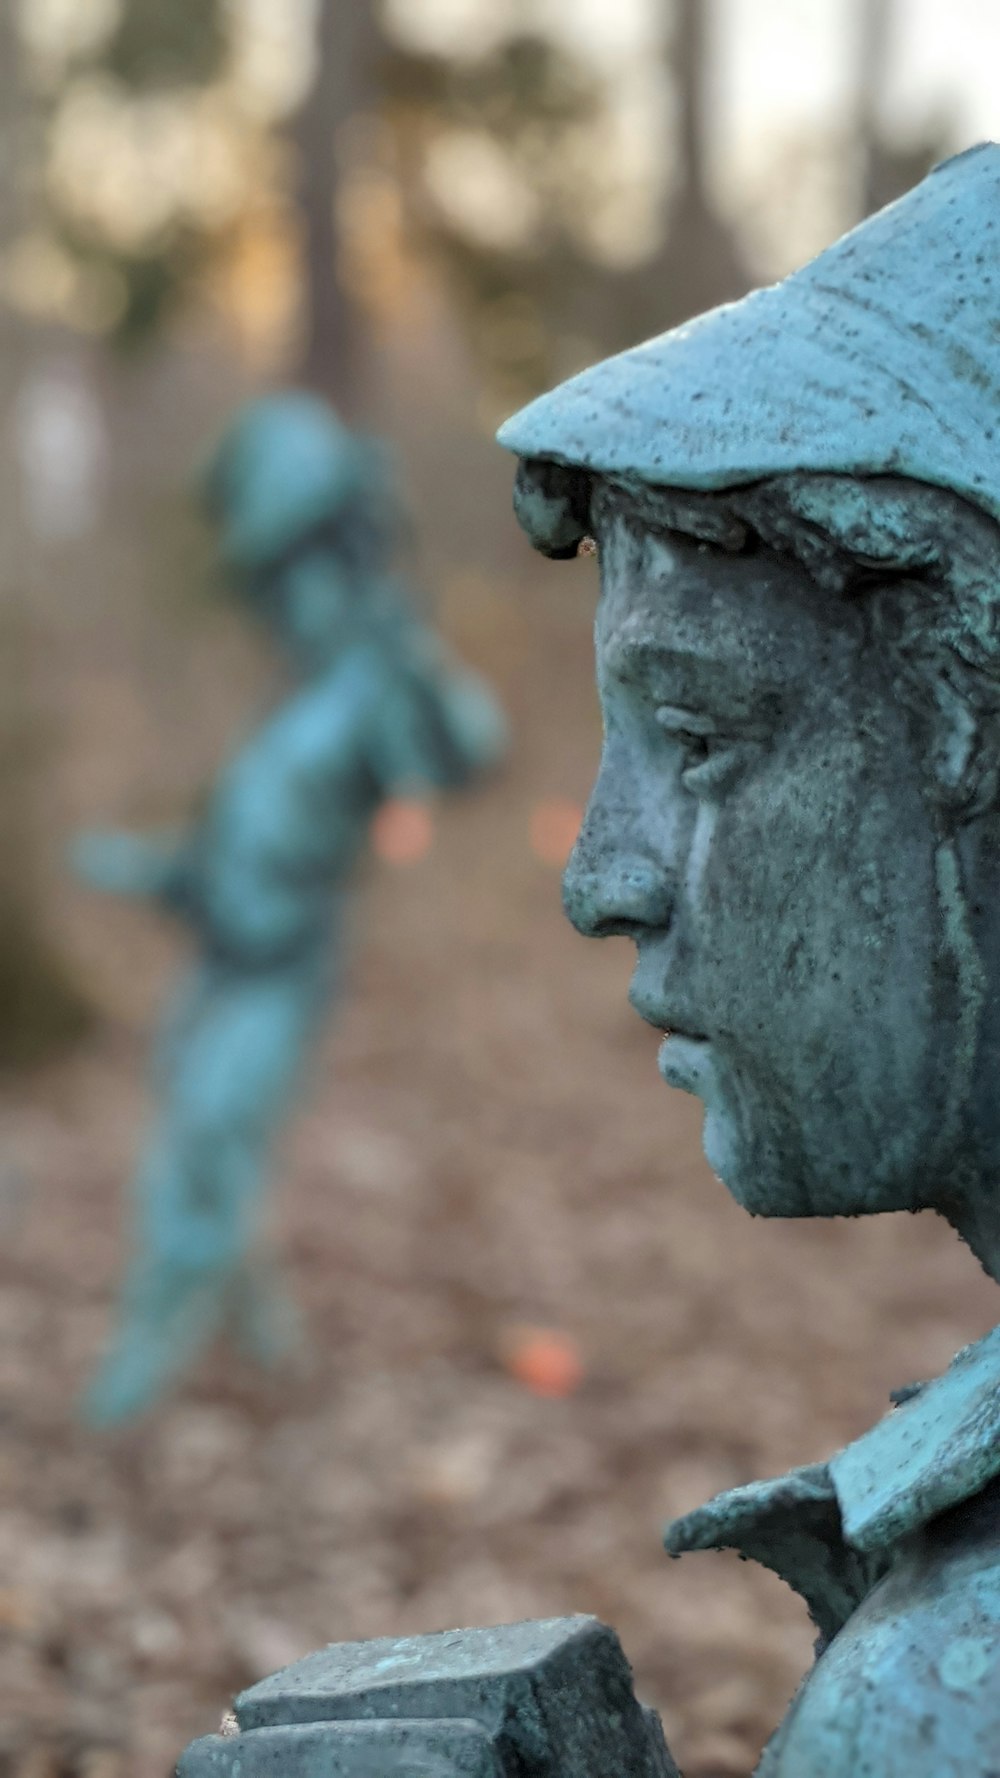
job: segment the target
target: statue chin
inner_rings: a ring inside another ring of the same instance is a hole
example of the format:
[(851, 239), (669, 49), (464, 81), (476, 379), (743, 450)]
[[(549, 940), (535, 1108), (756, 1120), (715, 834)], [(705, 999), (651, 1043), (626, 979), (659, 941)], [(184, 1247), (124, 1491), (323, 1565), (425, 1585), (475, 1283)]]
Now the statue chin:
[(755, 1138), (752, 1125), (733, 1088), (731, 1070), (720, 1067), (720, 1054), (715, 1046), (671, 1036), (660, 1051), (660, 1074), (669, 1084), (698, 1096), (703, 1106), (702, 1149), (712, 1171), (740, 1206), (753, 1215), (776, 1217), (802, 1214), (800, 1207), (789, 1198), (788, 1169), (767, 1139)]
[(742, 1188), (744, 1171), (738, 1127), (733, 1113), (726, 1107), (706, 1103), (702, 1135), (702, 1144), (705, 1157), (713, 1172), (740, 1204), (754, 1213), (767, 1214), (767, 1207), (748, 1202), (748, 1195)]
[(775, 1219), (805, 1216), (812, 1214), (807, 1194), (790, 1186), (787, 1170), (779, 1168), (774, 1157), (765, 1145), (757, 1145), (746, 1140), (732, 1111), (727, 1108), (706, 1107), (702, 1136), (703, 1151), (710, 1168), (737, 1204), (751, 1216)]
[(752, 1216), (775, 1219), (856, 1213), (864, 1206), (841, 1202), (828, 1183), (807, 1174), (800, 1156), (793, 1158), (788, 1142), (782, 1143), (773, 1128), (761, 1119), (758, 1106), (756, 1120), (732, 1092), (720, 1089), (705, 1098), (702, 1146), (708, 1165), (736, 1203)]

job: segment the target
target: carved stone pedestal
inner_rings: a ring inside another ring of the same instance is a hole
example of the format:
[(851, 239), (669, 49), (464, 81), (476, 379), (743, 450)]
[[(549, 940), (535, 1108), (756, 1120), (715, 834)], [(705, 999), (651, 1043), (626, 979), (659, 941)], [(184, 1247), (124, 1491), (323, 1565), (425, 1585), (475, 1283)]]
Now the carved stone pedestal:
[(582, 1616), (499, 1627), (329, 1646), (251, 1688), (234, 1702), (236, 1732), (207, 1737), (192, 1744), (179, 1762), (178, 1778), (516, 1778), (679, 1778), (665, 1745), (658, 1717), (635, 1700), (631, 1672), (615, 1633), (593, 1618)]

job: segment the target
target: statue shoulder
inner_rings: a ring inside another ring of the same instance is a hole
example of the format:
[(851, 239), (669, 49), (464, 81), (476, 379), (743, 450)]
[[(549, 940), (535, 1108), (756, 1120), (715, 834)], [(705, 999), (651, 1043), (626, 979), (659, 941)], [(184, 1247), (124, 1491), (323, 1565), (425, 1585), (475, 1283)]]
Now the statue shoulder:
[(802, 1686), (759, 1769), (759, 1778), (854, 1778), (862, 1767), (886, 1778), (993, 1778), (1000, 1748), (1000, 1493), (995, 1485), (932, 1523), (906, 1550), (833, 1639)]

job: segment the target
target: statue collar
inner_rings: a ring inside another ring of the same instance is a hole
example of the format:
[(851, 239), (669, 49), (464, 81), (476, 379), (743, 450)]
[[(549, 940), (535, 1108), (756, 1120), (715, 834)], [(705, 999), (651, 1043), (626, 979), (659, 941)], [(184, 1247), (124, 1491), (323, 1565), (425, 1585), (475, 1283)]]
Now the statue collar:
[(804, 1597), (824, 1640), (835, 1634), (890, 1564), (893, 1547), (941, 1513), (973, 1497), (1000, 1474), (1000, 1327), (959, 1353), (942, 1377), (899, 1393), (896, 1407), (870, 1430), (825, 1463), (796, 1470), (785, 1476), (729, 1491), (669, 1526), (664, 1540), (671, 1555), (707, 1548), (732, 1548), (774, 1570)]
[(978, 1493), (1000, 1473), (1000, 1327), (959, 1353), (943, 1376), (909, 1393), (881, 1422), (834, 1457), (829, 1465), (840, 1506), (845, 1539), (857, 1549), (869, 1551), (884, 1548), (927, 1523), (932, 1518)]

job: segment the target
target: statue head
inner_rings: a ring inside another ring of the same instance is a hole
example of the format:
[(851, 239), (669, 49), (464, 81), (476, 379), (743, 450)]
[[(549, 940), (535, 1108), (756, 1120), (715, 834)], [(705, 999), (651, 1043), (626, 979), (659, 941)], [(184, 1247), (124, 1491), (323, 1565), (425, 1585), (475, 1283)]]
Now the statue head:
[(1000, 1010), (1000, 341), (1000, 149), (986, 147), (954, 161), (790, 279), (583, 373), (509, 422), (500, 439), (520, 456), (516, 509), (537, 548), (571, 557), (586, 534), (596, 538), (602, 579), (595, 638), (605, 737), (599, 773), (564, 883), (567, 913), (585, 934), (626, 934), (637, 946), (631, 1000), (663, 1032), (662, 1076), (703, 1099), (706, 1155), (735, 1196), (756, 1214), (825, 1215), (938, 1207), (960, 1227), (994, 1271), (1000, 1262)]
[(238, 412), (203, 469), (200, 490), (218, 529), (221, 554), (241, 594), (304, 664), (324, 658), (347, 628), (365, 590), (381, 581), (401, 528), (401, 510), (384, 453), (374, 441), (350, 433), (322, 398), (294, 389), (255, 400)]

